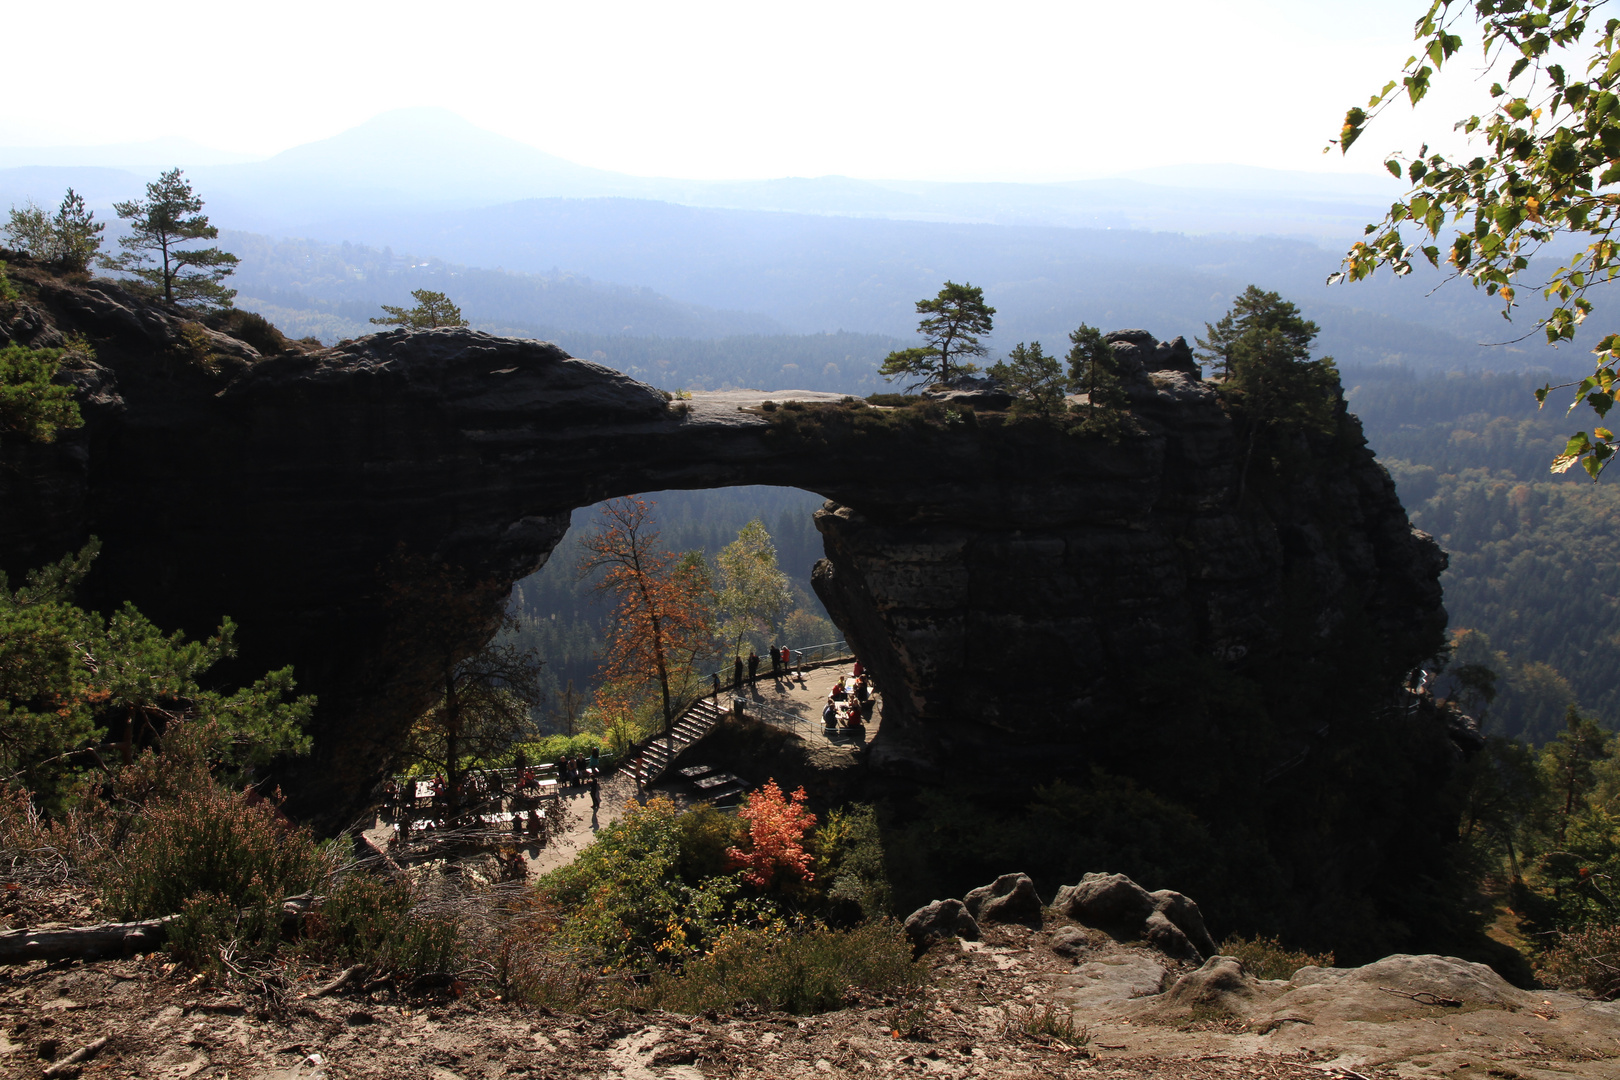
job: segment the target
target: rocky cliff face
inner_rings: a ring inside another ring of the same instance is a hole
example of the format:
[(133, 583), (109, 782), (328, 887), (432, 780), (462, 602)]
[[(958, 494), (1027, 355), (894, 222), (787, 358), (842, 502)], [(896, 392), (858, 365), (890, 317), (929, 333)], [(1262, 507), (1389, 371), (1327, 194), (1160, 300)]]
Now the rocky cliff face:
[(1381, 644), (1380, 676), (1389, 686), (1438, 647), (1445, 619), (1438, 579), (1446, 558), (1429, 537), (1412, 529), (1387, 474), (1365, 446), (1357, 420), (1340, 409), (1338, 435), (1300, 440), (1295, 453), (1311, 467), (1295, 470), (1289, 481), (1236, 496), (1240, 443), (1211, 386), (1200, 381), (1186, 342), (1159, 343), (1143, 331), (1110, 335), (1125, 364), (1137, 434), (1111, 446), (1023, 427), (963, 434), (975, 457), (972, 466), (942, 461), (938, 480), (875, 501), (854, 496), (817, 514), (828, 557), (816, 569), (816, 590), (889, 692), (882, 760), (924, 762), (950, 751), (982, 764), (1001, 749), (1027, 762), (1030, 745), (1085, 745), (1088, 725), (1132, 710), (1131, 678), (1148, 668), (1209, 656), (1231, 669), (1252, 669), (1274, 655), (1281, 634), (1298, 632), (1298, 612), (1285, 612), (1290, 596), (1309, 596), (1308, 632), (1326, 647), (1337, 629), (1359, 619)]
[[(315, 754), (284, 777), (298, 810), (332, 826), (361, 807), (413, 715), (431, 698), (433, 668), (486, 639), (510, 584), (543, 564), (575, 508), (609, 496), (666, 488), (782, 483), (818, 491), (832, 500), (818, 517), (829, 558), (816, 569), (816, 587), (877, 676), (889, 704), (877, 764), (926, 769), (989, 745), (1077, 761), (1098, 727), (1129, 713), (1142, 669), (1192, 656), (1237, 669), (1256, 664), (1302, 625), (1325, 640), (1352, 622), (1379, 643), (1376, 677), (1391, 684), (1436, 647), (1445, 620), (1437, 579), (1444, 560), (1430, 539), (1411, 530), (1391, 484), (1344, 415), (1339, 436), (1302, 448), (1313, 464), (1296, 484), (1237, 500), (1235, 431), (1180, 342), (1163, 346), (1138, 331), (1121, 336), (1139, 431), (1116, 444), (1070, 436), (1053, 427), (955, 411), (901, 425), (831, 399), (789, 409), (753, 408), (766, 395), (706, 394), (673, 409), (656, 390), (546, 344), (449, 329), (378, 334), (331, 349), (303, 349), (270, 357), (102, 282), (71, 284), (23, 267), (25, 302), (0, 325), (0, 337), (47, 345), (67, 331), (87, 335), (98, 357), (67, 374), (82, 388), (87, 426), (47, 446), (0, 446), (0, 558), (11, 575), (60, 555), (94, 533), (105, 543), (91, 586), (98, 606), (130, 599), (160, 623), (203, 634), (227, 613), (242, 625), (241, 673), (294, 663), (302, 689), (320, 694)], [(453, 632), (425, 635), (389, 601), (399, 554), (460, 568), (472, 598)]]

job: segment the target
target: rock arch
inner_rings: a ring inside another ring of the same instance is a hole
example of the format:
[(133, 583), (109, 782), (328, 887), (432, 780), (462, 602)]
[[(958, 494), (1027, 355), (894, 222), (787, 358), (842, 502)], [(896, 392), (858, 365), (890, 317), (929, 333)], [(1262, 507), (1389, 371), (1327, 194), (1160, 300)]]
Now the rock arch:
[[(1322, 627), (1356, 613), (1389, 644), (1381, 661), (1391, 681), (1432, 652), (1444, 624), (1438, 548), (1410, 527), (1391, 484), (1346, 414), (1339, 437), (1311, 450), (1320, 460), (1308, 484), (1261, 499), (1235, 501), (1233, 428), (1181, 342), (1163, 346), (1141, 331), (1118, 335), (1140, 432), (1115, 444), (960, 409), (933, 423), (889, 425), (819, 394), (801, 408), (762, 409), (764, 393), (699, 394), (686, 403), (550, 345), (456, 329), (383, 333), (328, 349), (264, 356), (221, 336), (212, 363), (175, 365), (178, 319), (95, 283), (41, 290), (58, 323), (99, 336), (102, 362), (77, 371), (88, 426), (50, 447), (7, 448), (0, 541), (8, 572), (38, 564), (96, 533), (106, 545), (93, 581), (98, 602), (132, 600), (158, 622), (202, 633), (227, 613), (242, 625), (242, 671), (295, 663), (301, 687), (321, 695), (315, 755), (285, 776), (297, 809), (330, 827), (359, 807), (413, 713), (432, 694), (408, 626), (391, 625), (380, 570), (401, 546), (506, 587), (541, 565), (566, 529), (570, 510), (609, 497), (648, 490), (770, 484), (807, 488), (830, 500), (816, 518), (828, 555), (815, 569), (816, 590), (889, 694), (884, 736), (871, 757), (878, 767), (926, 769), (953, 755), (1051, 748), (1050, 761), (1080, 754), (1088, 727), (1129, 711), (1132, 671), (1189, 654), (1247, 663), (1274, 643), (1284, 582), (1305, 580)], [(486, 637), (503, 596), (499, 587), (465, 624), (456, 648), (472, 649)]]

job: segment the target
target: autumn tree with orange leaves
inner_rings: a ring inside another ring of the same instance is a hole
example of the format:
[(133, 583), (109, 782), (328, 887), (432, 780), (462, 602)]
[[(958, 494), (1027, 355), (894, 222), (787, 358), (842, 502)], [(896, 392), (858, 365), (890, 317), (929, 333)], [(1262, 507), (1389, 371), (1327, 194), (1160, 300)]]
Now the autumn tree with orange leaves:
[(581, 579), (599, 573), (593, 589), (617, 601), (598, 673), (597, 705), (609, 719), (627, 715), (657, 690), (665, 733), (673, 732), (674, 721), (696, 681), (697, 661), (713, 649), (712, 590), (702, 559), (682, 558), (661, 549), (650, 503), (636, 496), (606, 502), (598, 529), (579, 538), (583, 553), (577, 570)]
[(749, 828), (745, 846), (727, 848), (731, 869), (741, 870), (744, 881), (763, 890), (770, 889), (782, 874), (801, 883), (810, 883), (815, 876), (811, 869), (812, 857), (805, 847), (805, 838), (818, 819), (805, 807), (806, 793), (802, 785), (789, 798), (772, 779), (757, 791), (746, 796), (737, 814)]

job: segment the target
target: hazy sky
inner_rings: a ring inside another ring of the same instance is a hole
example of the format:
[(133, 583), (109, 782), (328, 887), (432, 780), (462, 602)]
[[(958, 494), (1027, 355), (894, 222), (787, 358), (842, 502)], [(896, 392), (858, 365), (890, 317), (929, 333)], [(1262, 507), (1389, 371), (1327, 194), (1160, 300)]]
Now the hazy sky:
[(0, 145), (83, 145), (182, 136), (222, 149), (264, 154), (337, 133), (389, 108), (442, 105), (485, 127), (583, 164), (637, 174), (707, 178), (840, 174), (879, 178), (1040, 180), (1074, 178), (1160, 164), (1228, 162), (1286, 169), (1372, 171), (1384, 150), (1446, 131), (1478, 92), (1467, 72), (1413, 119), (1404, 105), (1345, 162), (1320, 152), (1350, 104), (1361, 104), (1412, 52), (1411, 27), (1425, 0), (1158, 0), (1152, 3), (914, 0), (824, 0), (815, 4), (648, 0), (395, 2), (219, 0), (80, 0), (67, 29), (59, 6), (11, 4), (6, 14), (8, 49), (12, 107), (0, 113)]

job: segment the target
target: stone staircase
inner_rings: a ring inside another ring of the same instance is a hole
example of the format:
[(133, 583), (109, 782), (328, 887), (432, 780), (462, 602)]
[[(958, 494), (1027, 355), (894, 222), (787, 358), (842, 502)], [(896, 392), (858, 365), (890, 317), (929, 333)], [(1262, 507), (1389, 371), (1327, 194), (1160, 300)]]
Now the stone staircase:
[(657, 781), (682, 751), (705, 736), (724, 715), (713, 698), (700, 698), (683, 713), (674, 726), (674, 744), (672, 750), (667, 736), (660, 734), (630, 759), (625, 768), (644, 787)]

